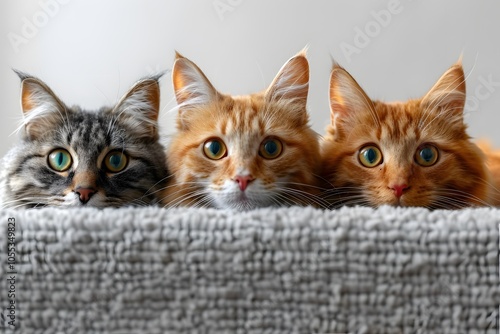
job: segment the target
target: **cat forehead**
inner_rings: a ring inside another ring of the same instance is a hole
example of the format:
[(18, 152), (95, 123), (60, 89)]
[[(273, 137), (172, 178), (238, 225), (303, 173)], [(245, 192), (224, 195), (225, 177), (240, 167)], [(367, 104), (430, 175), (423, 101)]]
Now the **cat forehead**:
[(443, 123), (436, 120), (435, 115), (431, 113), (426, 113), (420, 109), (419, 101), (411, 101), (405, 102), (382, 102), (374, 101), (373, 109), (374, 115), (369, 114), (349, 135), (351, 139), (356, 145), (363, 146), (370, 142), (378, 145), (383, 150), (401, 153), (414, 150), (420, 145), (424, 143), (430, 143), (443, 144), (448, 143), (451, 139), (449, 130), (443, 127)]
[(48, 132), (44, 139), (50, 142), (57, 141), (69, 145), (87, 146), (90, 150), (93, 143), (99, 143), (107, 141), (110, 144), (114, 142), (123, 142), (123, 139), (126, 134), (126, 129), (122, 127), (116, 116), (111, 113), (111, 109), (105, 108), (95, 111), (89, 111), (83, 110), (78, 107), (71, 107), (65, 115), (61, 115), (60, 125), (54, 126), (53, 131)]
[(68, 112), (68, 122), (62, 122), (63, 127), (67, 129), (70, 128), (74, 131), (78, 131), (80, 133), (91, 132), (96, 133), (103, 132), (107, 131), (107, 126), (113, 126), (113, 117), (110, 112), (110, 111), (106, 109), (97, 111), (92, 111), (78, 110), (79, 109)]
[(374, 101), (374, 107), (375, 111), (379, 117), (383, 119), (388, 118), (388, 119), (395, 118), (404, 118), (413, 119), (417, 117), (419, 113), (420, 107), (420, 103), (415, 100), (410, 100), (405, 102), (399, 101), (384, 102), (380, 101)]
[(263, 106), (261, 104), (245, 99), (236, 98), (230, 109), (228, 109), (225, 117), (218, 118), (217, 126), (218, 130), (224, 135), (229, 136), (238, 136), (260, 132), (265, 130), (264, 116), (262, 110)]
[(451, 124), (448, 117), (443, 117), (443, 113), (439, 111), (431, 109), (426, 109), (421, 105), (420, 100), (410, 100), (405, 102), (379, 103), (375, 105), (380, 121), (381, 127), (381, 136), (393, 141), (426, 141), (447, 142), (451, 140), (462, 138), (465, 133), (465, 127), (457, 127)]
[(414, 139), (420, 137), (419, 120), (414, 114), (412, 108), (405, 103), (397, 102), (388, 103), (378, 102), (374, 102), (373, 107), (373, 113), (366, 113), (364, 119), (358, 123), (356, 130), (350, 137), (358, 136), (365, 137), (367, 136), (378, 141), (397, 142)]
[(223, 135), (232, 136), (236, 136), (249, 135), (262, 132), (267, 130), (271, 127), (286, 123), (286, 119), (276, 107), (269, 103), (265, 102), (263, 97), (259, 95), (247, 95), (243, 96), (228, 96), (221, 100), (194, 112), (199, 113), (197, 120), (192, 123), (196, 125), (192, 132), (216, 131)]

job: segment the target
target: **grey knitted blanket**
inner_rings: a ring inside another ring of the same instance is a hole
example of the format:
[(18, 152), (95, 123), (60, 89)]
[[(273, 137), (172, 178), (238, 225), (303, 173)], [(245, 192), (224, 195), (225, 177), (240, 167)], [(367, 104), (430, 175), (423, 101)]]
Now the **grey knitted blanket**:
[(499, 281), (499, 235), (500, 209), (469, 209), (457, 211), (433, 211), (384, 207), (376, 210), (368, 208), (345, 208), (335, 212), (293, 207), (276, 209), (263, 209), (242, 213), (202, 209), (73, 209), (3, 210), (0, 214), (0, 302), (1, 306), (0, 333), (9, 333), (13, 323), (17, 333), (443, 333), (498, 333), (500, 292)]

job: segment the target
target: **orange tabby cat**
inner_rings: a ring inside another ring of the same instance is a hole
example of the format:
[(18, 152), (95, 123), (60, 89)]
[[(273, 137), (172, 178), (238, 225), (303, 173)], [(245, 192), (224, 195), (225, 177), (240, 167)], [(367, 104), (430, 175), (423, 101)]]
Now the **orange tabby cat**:
[(204, 74), (194, 63), (178, 54), (173, 69), (173, 84), (179, 108), (177, 123), (177, 132), (173, 137), (168, 150), (168, 167), (173, 176), (164, 194), (164, 204), (171, 206), (200, 206), (230, 209), (249, 209), (275, 205), (318, 204), (322, 201), (312, 194), (317, 192), (315, 174), (320, 158), (317, 134), (310, 128), (306, 105), (308, 92), (309, 70), (305, 52), (301, 52), (286, 63), (265, 92), (241, 96), (233, 96), (222, 94), (215, 89)]
[(419, 206), (433, 209), (438, 208), (454, 209), (469, 206), (487, 205), (491, 203), (491, 179), (480, 150), (470, 139), (463, 120), (463, 112), (465, 101), (465, 77), (460, 61), (447, 71), (424, 97), (403, 102), (386, 103), (371, 100), (353, 78), (344, 69), (337, 65), (332, 69), (330, 85), (331, 123), (327, 130), (328, 134), (322, 146), (323, 164), (323, 175), (334, 187), (329, 199), (333, 206), (358, 204), (376, 207), (384, 204), (396, 206)]

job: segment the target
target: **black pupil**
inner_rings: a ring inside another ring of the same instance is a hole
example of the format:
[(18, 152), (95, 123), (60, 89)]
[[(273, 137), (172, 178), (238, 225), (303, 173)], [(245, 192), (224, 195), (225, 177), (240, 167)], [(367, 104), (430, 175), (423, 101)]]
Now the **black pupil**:
[(276, 153), (278, 148), (276, 143), (273, 141), (268, 141), (264, 146), (265, 149), (268, 154), (272, 155)]
[(115, 166), (113, 167), (118, 167), (120, 165), (121, 161), (121, 155), (115, 154), (110, 157), (110, 161), (111, 165)]
[(365, 157), (369, 163), (374, 163), (376, 161), (377, 155), (376, 151), (375, 150), (370, 148), (371, 149), (366, 150), (365, 155)]
[(57, 163), (60, 167), (63, 164), (64, 160), (64, 156), (62, 152), (59, 152), (57, 155), (56, 160), (57, 158)]
[(221, 148), (221, 146), (219, 142), (214, 141), (210, 144), (209, 148), (210, 152), (215, 156), (220, 152)]
[(427, 162), (432, 161), (434, 155), (433, 151), (429, 148), (425, 148), (421, 150), (420, 155), (423, 160)]

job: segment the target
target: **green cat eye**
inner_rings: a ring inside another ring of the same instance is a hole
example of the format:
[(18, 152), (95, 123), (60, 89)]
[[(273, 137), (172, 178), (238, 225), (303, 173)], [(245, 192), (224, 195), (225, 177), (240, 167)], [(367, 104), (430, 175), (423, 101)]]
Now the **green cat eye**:
[(261, 144), (259, 150), (259, 154), (266, 159), (273, 159), (278, 157), (281, 153), (283, 149), (283, 147), (282, 142), (275, 138), (271, 138), (264, 140)]
[(381, 150), (374, 146), (364, 146), (359, 152), (358, 158), (359, 158), (360, 163), (366, 167), (370, 168), (374, 167), (378, 165), (382, 162), (382, 155)]
[(215, 138), (214, 138), (205, 142), (203, 148), (204, 153), (209, 159), (214, 160), (218, 160), (226, 156), (227, 151), (226, 147), (224, 143), (221, 139)]
[(51, 168), (56, 171), (61, 172), (65, 171), (71, 167), (72, 163), (72, 158), (70, 154), (67, 150), (61, 149), (56, 149), (51, 152), (48, 157), (48, 163)]
[(114, 150), (115, 151), (111, 151), (105, 156), (104, 161), (104, 165), (106, 170), (113, 173), (117, 173), (125, 169), (127, 165), (128, 161), (127, 157), (124, 153), (120, 151)]
[(437, 148), (431, 145), (427, 144), (427, 145), (420, 146), (417, 150), (415, 156), (415, 160), (418, 164), (422, 166), (427, 167), (434, 165), (437, 161), (439, 156), (439, 153)]

